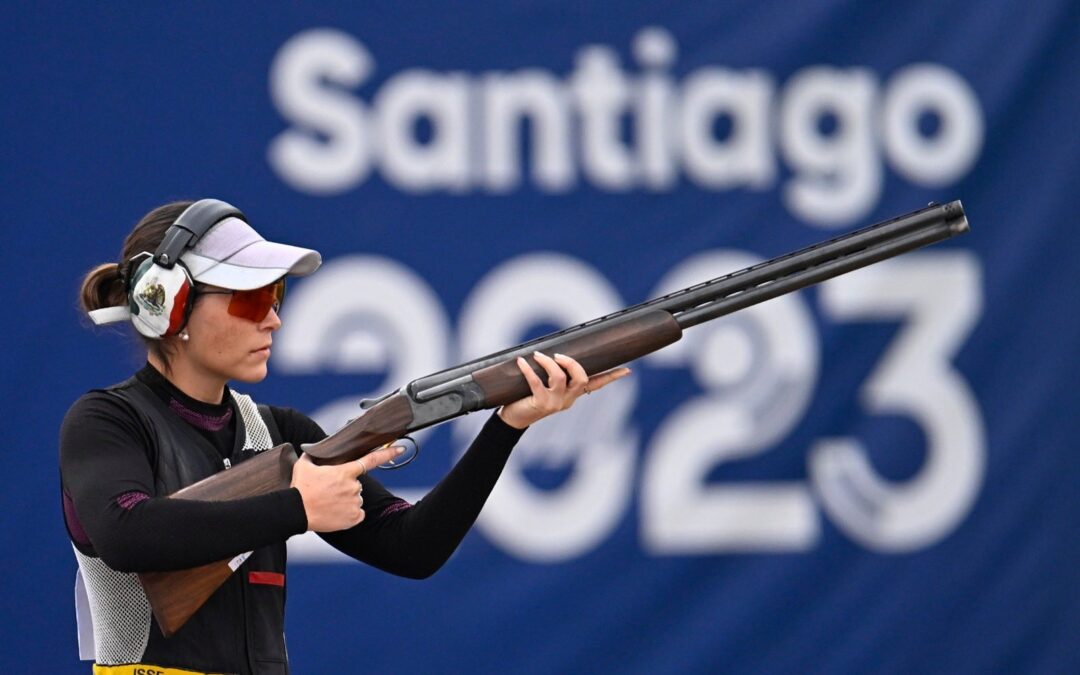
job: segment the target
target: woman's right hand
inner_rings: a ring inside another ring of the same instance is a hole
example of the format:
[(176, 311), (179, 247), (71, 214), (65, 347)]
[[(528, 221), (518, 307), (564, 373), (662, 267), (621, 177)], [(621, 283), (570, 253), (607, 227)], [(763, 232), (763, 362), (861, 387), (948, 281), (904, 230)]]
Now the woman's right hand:
[(359, 459), (338, 465), (316, 465), (306, 453), (302, 454), (293, 467), (290, 487), (296, 488), (300, 492), (307, 519), (307, 530), (318, 532), (329, 532), (347, 529), (363, 521), (365, 516), (361, 491), (360, 476), (400, 455), (405, 449), (395, 446), (374, 451)]

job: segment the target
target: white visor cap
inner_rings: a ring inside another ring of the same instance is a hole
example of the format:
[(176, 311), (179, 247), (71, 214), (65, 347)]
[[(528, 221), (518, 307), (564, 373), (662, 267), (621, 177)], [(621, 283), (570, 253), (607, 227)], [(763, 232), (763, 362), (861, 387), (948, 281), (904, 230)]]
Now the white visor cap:
[(210, 229), (195, 245), (181, 256), (181, 260), (187, 267), (196, 282), (232, 290), (249, 290), (263, 287), (286, 275), (303, 276), (316, 271), (321, 264), (321, 255), (316, 251), (266, 240), (244, 221), (234, 216), (223, 220)]

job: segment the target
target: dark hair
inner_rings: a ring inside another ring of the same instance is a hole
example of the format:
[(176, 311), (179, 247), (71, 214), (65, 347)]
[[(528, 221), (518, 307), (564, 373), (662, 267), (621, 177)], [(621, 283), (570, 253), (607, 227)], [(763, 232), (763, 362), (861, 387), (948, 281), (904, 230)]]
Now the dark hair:
[[(80, 289), (80, 303), (85, 312), (101, 308), (126, 305), (127, 301), (126, 275), (131, 272), (127, 268), (130, 259), (142, 252), (153, 253), (164, 238), (165, 232), (193, 201), (177, 201), (160, 206), (147, 213), (135, 226), (125, 239), (118, 262), (101, 264), (90, 270), (85, 276)], [(172, 353), (172, 346), (169, 340), (154, 340), (140, 335), (148, 350), (161, 359), (166, 366)]]

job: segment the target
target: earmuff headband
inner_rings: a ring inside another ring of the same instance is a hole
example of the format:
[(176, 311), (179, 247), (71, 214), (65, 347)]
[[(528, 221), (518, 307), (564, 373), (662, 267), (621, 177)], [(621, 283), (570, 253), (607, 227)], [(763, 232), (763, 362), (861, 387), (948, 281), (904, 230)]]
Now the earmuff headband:
[(246, 222), (246, 218), (240, 210), (225, 202), (214, 199), (202, 199), (189, 206), (176, 220), (168, 230), (153, 256), (156, 264), (161, 267), (171, 269), (186, 250), (190, 248), (216, 224), (228, 217), (237, 217)]

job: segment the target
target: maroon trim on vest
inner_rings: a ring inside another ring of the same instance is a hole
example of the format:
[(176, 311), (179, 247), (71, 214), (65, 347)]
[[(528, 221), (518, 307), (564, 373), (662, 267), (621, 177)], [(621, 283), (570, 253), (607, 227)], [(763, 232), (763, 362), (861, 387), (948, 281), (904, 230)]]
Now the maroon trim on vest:
[(228, 407), (222, 415), (214, 416), (198, 412), (186, 406), (175, 398), (171, 398), (168, 405), (174, 412), (191, 425), (201, 429), (213, 432), (219, 431), (227, 425), (232, 417), (232, 409)]

